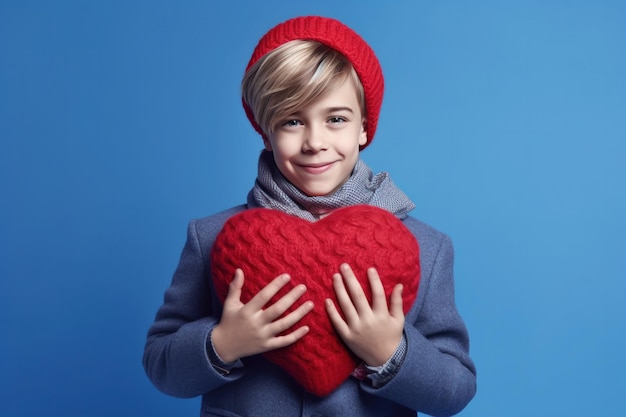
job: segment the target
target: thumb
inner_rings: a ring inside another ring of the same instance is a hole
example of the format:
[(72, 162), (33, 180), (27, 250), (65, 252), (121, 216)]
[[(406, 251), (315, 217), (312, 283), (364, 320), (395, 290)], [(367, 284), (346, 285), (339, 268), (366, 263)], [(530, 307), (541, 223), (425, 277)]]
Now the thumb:
[(240, 302), (241, 293), (244, 283), (244, 274), (241, 269), (237, 268), (234, 275), (233, 279), (229, 285), (228, 293), (225, 300), (225, 304), (230, 301), (233, 302)]
[(399, 284), (394, 287), (390, 299), (390, 314), (395, 317), (404, 317), (403, 304), (403, 300), (402, 296), (403, 288), (402, 284)]

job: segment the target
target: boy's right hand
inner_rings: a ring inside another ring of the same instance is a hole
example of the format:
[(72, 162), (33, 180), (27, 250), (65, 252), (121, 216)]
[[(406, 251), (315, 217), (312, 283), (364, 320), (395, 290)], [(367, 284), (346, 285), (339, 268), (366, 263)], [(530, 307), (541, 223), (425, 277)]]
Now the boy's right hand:
[(241, 358), (291, 345), (309, 332), (308, 326), (302, 326), (291, 332), (284, 335), (278, 335), (298, 323), (308, 313), (313, 309), (313, 301), (306, 301), (296, 309), (283, 317), (279, 317), (292, 306), (306, 291), (305, 285), (298, 285), (273, 304), (264, 309), (266, 305), (271, 299), (291, 278), (286, 274), (280, 275), (272, 281), (258, 293), (246, 304), (241, 303), (241, 290), (244, 284), (244, 275), (242, 269), (237, 269), (225, 300), (221, 319), (212, 332), (212, 340), (215, 351), (224, 362), (233, 362)]

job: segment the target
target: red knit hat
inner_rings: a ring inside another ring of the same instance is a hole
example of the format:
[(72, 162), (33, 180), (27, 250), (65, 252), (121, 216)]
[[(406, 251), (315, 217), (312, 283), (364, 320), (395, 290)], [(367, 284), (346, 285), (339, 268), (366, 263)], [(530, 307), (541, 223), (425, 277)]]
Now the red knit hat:
[[(291, 19), (279, 24), (267, 32), (260, 40), (254, 51), (246, 69), (246, 72), (263, 56), (280, 46), (292, 40), (313, 40), (324, 44), (336, 50), (345, 56), (352, 64), (364, 88), (367, 125), (367, 142), (361, 146), (361, 150), (368, 146), (372, 140), (376, 129), (383, 97), (384, 83), (381, 66), (372, 48), (353, 30), (339, 21), (334, 19), (317, 16), (305, 16)], [(263, 136), (264, 132), (256, 122), (252, 111), (244, 100), (243, 105), (249, 119), (256, 130)]]

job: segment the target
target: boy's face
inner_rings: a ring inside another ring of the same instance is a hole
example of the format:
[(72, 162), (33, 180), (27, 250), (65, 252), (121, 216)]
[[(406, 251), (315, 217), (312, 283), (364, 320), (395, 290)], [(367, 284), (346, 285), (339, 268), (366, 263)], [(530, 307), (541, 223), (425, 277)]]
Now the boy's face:
[(346, 80), (342, 85), (323, 96), (317, 101), (301, 109), (283, 121), (265, 143), (266, 149), (273, 152), (275, 162), (282, 174), (301, 191), (310, 196), (319, 196), (331, 194), (347, 181), (359, 157), (359, 146), (367, 142), (367, 134), (365, 130), (365, 121), (361, 112), (355, 87), (350, 80)]

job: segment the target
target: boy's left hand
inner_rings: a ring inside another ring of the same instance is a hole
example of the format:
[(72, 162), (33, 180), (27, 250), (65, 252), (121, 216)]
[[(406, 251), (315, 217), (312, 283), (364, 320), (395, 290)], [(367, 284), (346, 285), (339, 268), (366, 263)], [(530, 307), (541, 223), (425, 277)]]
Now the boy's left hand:
[(402, 295), (402, 284), (397, 284), (391, 292), (389, 309), (383, 286), (377, 271), (373, 268), (368, 269), (367, 274), (372, 294), (372, 301), (371, 306), (365, 295), (361, 286), (348, 264), (341, 264), (339, 273), (333, 275), (333, 285), (339, 305), (346, 320), (342, 317), (331, 299), (326, 299), (326, 309), (332, 323), (342, 339), (352, 351), (369, 366), (381, 366), (393, 355), (401, 340), (404, 324), (404, 319)]

